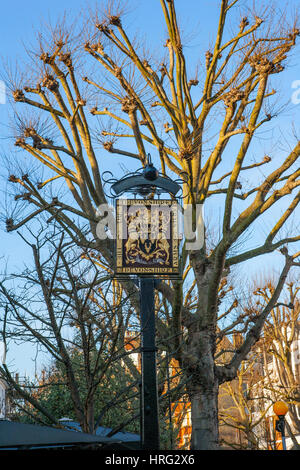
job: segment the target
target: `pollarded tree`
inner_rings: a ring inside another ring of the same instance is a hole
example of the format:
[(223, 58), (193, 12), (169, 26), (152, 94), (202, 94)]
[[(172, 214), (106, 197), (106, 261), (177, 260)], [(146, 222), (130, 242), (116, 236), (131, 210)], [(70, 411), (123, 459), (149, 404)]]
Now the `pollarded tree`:
[[(275, 164), (268, 155), (253, 162), (250, 155), (255, 146), (255, 137), (262, 129), (268, 129), (276, 114), (271, 78), (283, 73), (287, 56), (294, 47), (299, 31), (297, 24), (288, 25), (288, 21), (273, 9), (239, 15), (237, 7), (244, 4), (238, 0), (220, 0), (218, 24), (213, 45), (207, 52), (199, 77), (184, 46), (174, 0), (160, 0), (167, 36), (160, 58), (156, 58), (126, 32), (122, 16), (123, 1), (109, 3), (102, 13), (91, 14), (85, 32), (76, 33), (62, 25), (52, 28), (50, 38), (44, 32), (40, 35), (39, 50), (36, 54), (31, 53), (31, 68), (24, 79), (12, 86), (14, 101), (32, 112), (17, 115), (18, 132), (15, 145), (46, 167), (46, 178), (38, 183), (29, 175), (11, 175), (10, 179), (24, 189), (18, 197), (30, 203), (34, 208), (20, 218), (7, 220), (7, 230), (15, 230), (43, 212), (49, 213), (80, 246), (99, 251), (107, 264), (113, 266), (113, 250), (111, 240), (98, 240), (96, 229), (100, 216), (95, 209), (106, 200), (101, 181), (102, 163), (96, 154), (93, 136), (98, 138), (107, 152), (127, 157), (145, 165), (148, 146), (157, 149), (162, 173), (183, 177), (186, 203), (192, 206), (195, 223), (198, 216), (197, 205), (214, 203), (222, 217), (213, 221), (217, 226), (218, 239), (210, 247), (208, 236), (200, 248), (184, 243), (180, 259), (185, 271), (184, 282), (162, 282), (157, 289), (172, 309), (167, 325), (158, 323), (158, 333), (170, 339), (168, 343), (188, 379), (187, 391), (191, 400), (193, 429), (192, 449), (212, 449), (218, 446), (218, 412), (217, 398), (219, 385), (234, 378), (240, 364), (259, 337), (265, 320), (278, 300), (286, 277), (297, 256), (288, 253), (284, 245), (300, 240), (299, 231), (283, 236), (281, 231), (299, 204), (299, 141), (288, 153), (284, 151)], [(217, 363), (215, 358), (218, 315), (222, 316), (222, 299), (218, 294), (231, 267), (284, 247), (285, 262), (272, 296), (245, 328), (245, 341), (226, 364)], [(274, 224), (264, 239), (257, 240), (256, 247), (245, 245), (245, 234), (270, 213), (274, 219)], [(138, 312), (138, 290), (129, 278), (122, 285)], [(57, 179), (63, 179), (71, 197), (63, 200), (55, 195)], [(196, 303), (191, 309), (185, 295), (190, 295), (190, 289), (195, 289)], [(90, 230), (87, 236), (76, 219), (89, 224)], [(94, 131), (92, 116), (100, 120), (100, 131)], [(133, 142), (131, 147), (116, 144), (117, 140)], [(51, 133), (41, 116), (45, 116), (52, 124)], [(54, 197), (49, 199), (46, 190), (51, 184)], [(249, 187), (241, 192), (243, 176)], [(256, 172), (256, 167), (263, 167), (265, 176)], [(276, 214), (278, 203), (283, 212)], [(87, 118), (88, 104), (92, 115)]]

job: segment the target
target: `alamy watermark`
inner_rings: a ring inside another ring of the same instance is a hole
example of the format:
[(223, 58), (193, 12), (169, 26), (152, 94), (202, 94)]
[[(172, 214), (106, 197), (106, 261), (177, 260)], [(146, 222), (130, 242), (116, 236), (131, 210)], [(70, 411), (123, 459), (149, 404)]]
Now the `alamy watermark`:
[(2, 365), (6, 363), (6, 346), (4, 342), (2, 341), (0, 341), (0, 365)]
[[(150, 209), (145, 207), (145, 205), (137, 200), (134, 204), (122, 207), (122, 217), (118, 217), (114, 207), (108, 204), (100, 205), (97, 210), (97, 215), (100, 219), (97, 225), (96, 232), (99, 239), (103, 240), (108, 238), (113, 239), (136, 239), (140, 238), (145, 239), (168, 239), (172, 237), (180, 240), (185, 239), (185, 246), (187, 250), (198, 250), (202, 248), (204, 243), (204, 232), (203, 205), (199, 204), (195, 206), (187, 204), (183, 207), (178, 203), (162, 206), (149, 202)], [(175, 229), (171, 229), (171, 219), (176, 226)]]
[(293, 90), (294, 88), (295, 90), (292, 95), (291, 100), (294, 105), (300, 104), (300, 80), (296, 80), (294, 81), (293, 81), (291, 86)]
[(5, 83), (1, 80), (0, 81), (0, 104), (6, 104), (6, 87)]
[(291, 349), (292, 363), (294, 363), (295, 366), (298, 366), (300, 363), (300, 336), (299, 338), (293, 341), (291, 345)]

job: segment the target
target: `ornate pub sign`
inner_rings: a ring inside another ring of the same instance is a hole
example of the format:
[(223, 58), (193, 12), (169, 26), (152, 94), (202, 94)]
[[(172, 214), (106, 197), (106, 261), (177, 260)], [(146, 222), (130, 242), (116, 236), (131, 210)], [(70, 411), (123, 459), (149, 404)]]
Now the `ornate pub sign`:
[(178, 251), (179, 247), (178, 232), (178, 208), (177, 201), (168, 199), (161, 200), (159, 199), (152, 200), (146, 199), (141, 200), (133, 199), (118, 199), (116, 202), (116, 216), (117, 220), (116, 241), (116, 275), (128, 275), (132, 274), (165, 277), (179, 276), (179, 256)]
[[(148, 162), (145, 167), (118, 180), (114, 178), (111, 172), (107, 172), (104, 183), (111, 183), (110, 193), (116, 204), (116, 259), (114, 277), (129, 278), (131, 274), (137, 276), (140, 295), (141, 351), (142, 361), (141, 414), (141, 449), (159, 449), (159, 410), (157, 386), (155, 332), (155, 288), (162, 278), (177, 279), (181, 277), (179, 268), (178, 203), (175, 197), (181, 190), (179, 182), (159, 173), (152, 163), (148, 154)], [(127, 193), (134, 195), (135, 199), (124, 199), (120, 197)], [(168, 194), (172, 199), (160, 199), (161, 194)]]

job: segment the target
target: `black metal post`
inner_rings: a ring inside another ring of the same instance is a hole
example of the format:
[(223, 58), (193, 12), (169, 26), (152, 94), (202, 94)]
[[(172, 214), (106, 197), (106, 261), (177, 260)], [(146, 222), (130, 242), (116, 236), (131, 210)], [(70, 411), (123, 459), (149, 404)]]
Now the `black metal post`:
[(276, 422), (276, 430), (281, 433), (283, 450), (286, 450), (285, 430), (285, 416), (283, 415), (279, 415), (278, 418), (279, 418)]
[(154, 279), (141, 277), (140, 280), (140, 296), (141, 318), (141, 329), (142, 345), (141, 349), (142, 357), (142, 428), (141, 432), (142, 436), (142, 445), (143, 449), (151, 450), (155, 450), (159, 449), (159, 429), (158, 406), (157, 380), (156, 369), (155, 323), (154, 298)]

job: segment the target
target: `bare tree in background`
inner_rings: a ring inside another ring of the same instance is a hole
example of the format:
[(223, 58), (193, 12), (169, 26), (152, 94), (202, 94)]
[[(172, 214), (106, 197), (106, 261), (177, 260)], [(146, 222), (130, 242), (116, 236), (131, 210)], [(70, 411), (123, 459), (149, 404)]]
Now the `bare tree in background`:
[[(272, 310), (264, 325), (263, 334), (242, 363), (237, 373), (237, 377), (234, 381), (226, 383), (221, 392), (231, 397), (231, 405), (219, 412), (224, 424), (238, 430), (245, 439), (241, 443), (242, 447), (250, 445), (254, 448), (266, 449), (271, 443), (266, 436), (273, 431), (272, 407), (275, 402), (281, 400), (288, 404), (287, 427), (287, 434), (291, 437), (295, 449), (300, 448), (295, 436), (299, 436), (299, 413), (300, 409), (299, 390), (300, 382), (299, 339), (299, 286), (297, 281), (288, 281), (284, 287), (285, 296), (283, 302), (278, 302)], [(251, 311), (255, 312), (259, 307), (262, 301), (267, 303), (275, 289), (273, 282), (269, 281), (254, 290)]]
[[(72, 410), (83, 431), (93, 433), (111, 407), (118, 403), (117, 411), (122, 408), (129, 396), (135, 396), (139, 400), (139, 373), (134, 367), (125, 369), (125, 365), (132, 363), (130, 356), (126, 351), (124, 341), (130, 315), (128, 303), (121, 286), (111, 280), (107, 273), (98, 267), (96, 261), (90, 258), (59, 233), (48, 231), (40, 230), (28, 242), (31, 248), (34, 262), (32, 266), (19, 273), (8, 275), (0, 281), (1, 327), (1, 335), (8, 350), (12, 342), (19, 344), (30, 343), (39, 353), (43, 352), (53, 362), (60, 373), (50, 375), (40, 383), (18, 383), (11, 364), (5, 362), (0, 368), (0, 375), (14, 392), (14, 396), (24, 404), (23, 411), (31, 411), (33, 417), (38, 415), (51, 424), (58, 425), (60, 416), (42, 400), (53, 387), (57, 387), (59, 396), (59, 386), (66, 387), (70, 396), (68, 408)], [(138, 401), (135, 410), (131, 409), (130, 400), (126, 412), (120, 413), (120, 423), (132, 419), (139, 411)], [(110, 396), (101, 396), (102, 410), (99, 410), (99, 394), (105, 385), (110, 383)], [(117, 386), (111, 388), (113, 377)]]
[[(191, 204), (196, 222), (198, 204), (212, 204), (219, 208), (220, 220), (215, 222), (218, 239), (211, 247), (207, 235), (201, 248), (191, 249), (184, 243), (181, 255), (184, 277), (182, 282), (162, 282), (157, 289), (173, 311), (164, 327), (158, 321), (158, 333), (170, 338), (168, 344), (188, 380), (187, 390), (191, 403), (193, 428), (192, 449), (213, 449), (218, 447), (218, 391), (221, 384), (234, 378), (241, 363), (259, 337), (266, 319), (278, 300), (289, 270), (296, 263), (297, 253), (290, 254), (285, 246), (300, 240), (299, 230), (284, 235), (282, 229), (299, 206), (299, 164), (300, 144), (297, 140), (289, 152), (285, 151), (274, 163), (269, 155), (261, 155), (253, 162), (251, 155), (255, 145), (255, 136), (272, 125), (277, 113), (271, 81), (273, 76), (281, 75), (283, 83), (285, 60), (295, 45), (299, 30), (296, 22), (291, 24), (273, 8), (239, 14), (236, 7), (244, 4), (239, 0), (220, 0), (218, 24), (213, 44), (205, 54), (199, 75), (184, 46), (174, 0), (160, 0), (167, 36), (158, 58), (127, 34), (122, 15), (122, 2), (111, 2), (102, 11), (90, 16), (86, 31), (72, 34), (68, 25), (59, 25), (51, 30), (50, 37), (41, 32), (38, 52), (31, 52), (31, 69), (12, 85), (13, 99), (19, 104), (15, 145), (45, 168), (45, 180), (37, 181), (28, 174), (10, 175), (10, 180), (23, 190), (16, 197), (28, 202), (28, 210), (17, 217), (7, 217), (7, 231), (15, 230), (46, 211), (79, 246), (97, 251), (108, 266), (113, 266), (113, 245), (111, 240), (97, 239), (96, 227), (100, 217), (96, 210), (106, 199), (101, 182), (102, 159), (96, 153), (94, 135), (110, 155), (121, 155), (145, 166), (148, 145), (158, 152), (162, 173), (184, 178), (185, 203)], [(284, 264), (273, 293), (245, 328), (245, 340), (226, 364), (215, 361), (218, 316), (227, 308), (219, 294), (231, 268), (261, 255), (281, 249), (284, 257)], [(245, 237), (258, 221), (265, 220), (272, 213), (273, 225), (263, 240), (254, 247), (243, 244)], [(121, 284), (138, 313), (138, 290), (129, 278)], [(55, 192), (59, 181), (64, 181), (69, 194), (61, 200)], [(195, 291), (196, 302), (191, 310), (185, 297), (191, 289)], [(100, 121), (100, 130), (93, 125), (92, 116)], [(133, 142), (129, 149), (116, 141)], [(82, 228), (84, 222), (89, 226), (88, 234)], [(19, 110), (22, 106), (27, 109), (23, 115)], [(52, 123), (51, 133), (45, 123)], [(256, 173), (258, 166), (264, 172)], [(281, 211), (276, 212), (279, 203)]]
[(237, 449), (267, 450), (265, 435), (263, 435), (264, 441), (262, 443), (261, 434), (261, 430), (257, 428), (264, 428), (265, 424), (265, 420), (269, 410), (273, 402), (266, 403), (263, 395), (264, 391), (260, 388), (258, 389), (257, 384), (262, 380), (263, 374), (260, 358), (260, 354), (256, 352), (251, 352), (248, 356), (246, 361), (243, 361), (237, 373), (237, 377), (233, 381), (225, 383), (220, 392), (221, 398), (223, 394), (229, 402), (227, 406), (220, 410), (220, 426), (224, 425), (230, 428), (235, 435), (235, 439), (231, 441), (223, 441), (228, 446)]
[[(265, 324), (263, 337), (260, 341), (261, 349), (263, 353), (265, 374), (263, 385), (267, 396), (274, 402), (280, 400), (284, 401), (289, 405), (287, 430), (294, 443), (295, 448), (300, 448), (299, 442), (293, 437), (300, 434), (300, 351), (300, 312), (299, 293), (300, 289), (298, 281), (290, 281), (286, 287), (287, 293), (285, 301), (278, 303), (271, 313)], [(270, 298), (275, 287), (271, 281), (266, 287), (258, 289), (255, 293), (265, 299)]]

